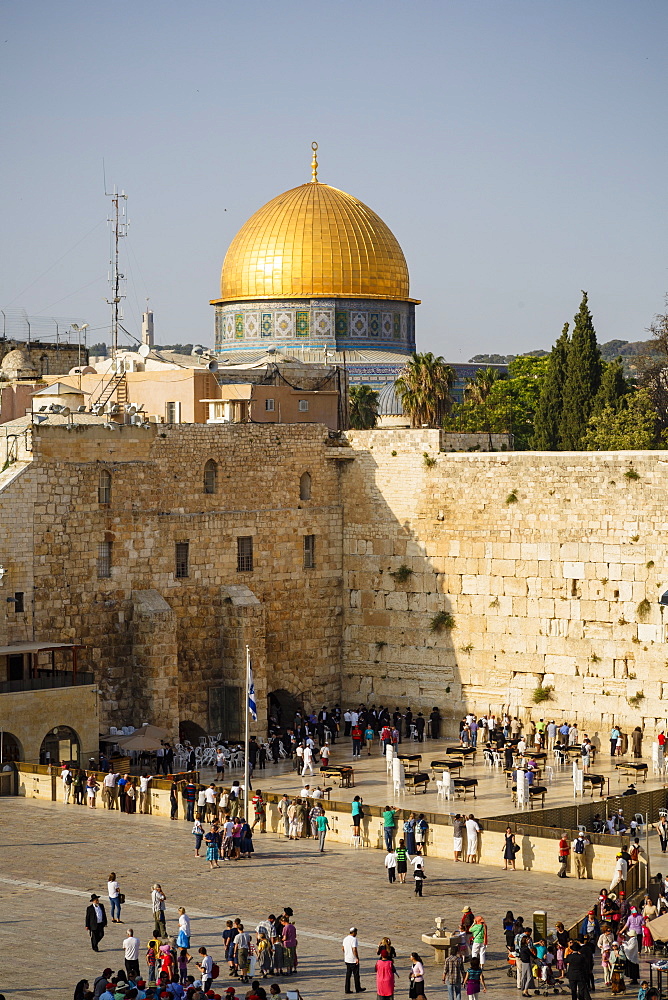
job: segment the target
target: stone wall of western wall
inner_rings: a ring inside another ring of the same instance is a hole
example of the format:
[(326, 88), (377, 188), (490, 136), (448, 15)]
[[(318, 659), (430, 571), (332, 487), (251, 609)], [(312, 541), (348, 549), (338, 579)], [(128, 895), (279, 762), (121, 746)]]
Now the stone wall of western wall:
[[(504, 709), (540, 718), (568, 716), (604, 737), (613, 718), (630, 727), (642, 722), (651, 729), (664, 724), (668, 713), (668, 647), (664, 614), (657, 600), (668, 587), (668, 457), (665, 452), (440, 454), (437, 430), (346, 432), (357, 458), (343, 470), (344, 524), (344, 586), (343, 701), (365, 700), (428, 709), (437, 704), (455, 718), (468, 706), (485, 713)], [(437, 611), (451, 612), (456, 628), (433, 633), (429, 625)], [(534, 692), (539, 688), (553, 688), (549, 701), (534, 705)], [(410, 572), (405, 579), (390, 575), (404, 565)]]
[[(226, 603), (229, 585), (245, 585), (262, 605), (262, 629), (243, 632), (262, 641), (256, 660), (256, 686), (263, 695), (283, 688), (311, 707), (338, 700), (342, 603), (341, 520), (338, 462), (331, 457), (327, 428), (316, 426), (181, 425), (145, 430), (126, 425), (112, 432), (98, 426), (67, 430), (43, 425), (35, 434), (33, 463), (0, 496), (17, 534), (6, 543), (18, 565), (20, 547), (26, 563), (18, 574), (27, 590), (34, 572), (34, 638), (83, 642), (80, 670), (93, 669), (102, 692), (100, 707), (102, 726), (190, 720), (208, 730), (208, 688), (239, 682), (244, 673), (236, 660), (244, 653), (241, 640), (226, 647), (229, 619)], [(254, 571), (237, 573), (237, 536), (253, 536)], [(97, 554), (99, 541), (112, 542), (111, 578), (97, 579)], [(175, 543), (189, 541), (190, 565), (187, 579), (175, 578)], [(97, 483), (102, 467), (112, 474), (111, 504), (98, 504)], [(204, 462), (213, 458), (219, 467), (215, 494), (203, 493)], [(303, 535), (316, 535), (315, 569), (303, 567)], [(311, 476), (311, 500), (300, 500), (300, 476), (307, 470)], [(0, 626), (0, 643), (30, 637), (11, 632)], [(32, 495), (24, 491), (27, 482), (34, 483)]]

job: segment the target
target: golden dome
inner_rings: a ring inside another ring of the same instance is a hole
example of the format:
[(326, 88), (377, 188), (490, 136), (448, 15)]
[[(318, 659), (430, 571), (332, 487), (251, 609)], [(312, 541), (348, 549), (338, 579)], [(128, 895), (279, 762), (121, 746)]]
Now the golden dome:
[(327, 298), (331, 296), (366, 299), (409, 300), (409, 276), (406, 261), (400, 245), (386, 224), (367, 206), (352, 196), (314, 179), (271, 200), (256, 212), (237, 233), (228, 250), (222, 268), (220, 302), (254, 299)]

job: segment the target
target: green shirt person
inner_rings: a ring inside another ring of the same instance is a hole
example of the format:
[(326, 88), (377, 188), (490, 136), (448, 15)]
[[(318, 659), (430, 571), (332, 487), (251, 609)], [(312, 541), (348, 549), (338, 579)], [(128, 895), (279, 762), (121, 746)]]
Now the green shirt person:
[(324, 847), (327, 831), (329, 830), (329, 823), (327, 817), (323, 814), (316, 816), (316, 827), (318, 832), (319, 844), (319, 850), (322, 854)]
[(387, 850), (390, 851), (393, 849), (393, 842), (394, 832), (396, 825), (396, 811), (388, 805), (386, 805), (383, 814), (383, 829), (385, 845)]

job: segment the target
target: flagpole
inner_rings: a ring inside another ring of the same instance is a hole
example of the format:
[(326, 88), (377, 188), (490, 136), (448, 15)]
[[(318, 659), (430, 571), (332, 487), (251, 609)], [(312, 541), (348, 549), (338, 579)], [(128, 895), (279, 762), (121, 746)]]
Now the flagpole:
[(249, 820), (249, 799), (248, 795), (249, 785), (249, 717), (250, 713), (249, 708), (250, 678), (250, 647), (246, 644), (246, 661), (244, 703), (245, 727), (244, 758), (244, 812), (247, 823)]

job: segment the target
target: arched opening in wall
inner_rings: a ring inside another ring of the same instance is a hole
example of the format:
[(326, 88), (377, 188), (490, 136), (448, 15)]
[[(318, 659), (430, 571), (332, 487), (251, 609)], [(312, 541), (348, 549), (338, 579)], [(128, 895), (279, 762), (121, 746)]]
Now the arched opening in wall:
[(309, 472), (304, 472), (300, 478), (300, 500), (311, 500), (311, 476)]
[(269, 726), (280, 727), (278, 728), (292, 727), (294, 719), (295, 713), (301, 709), (301, 702), (292, 694), (286, 690), (279, 689), (268, 693), (268, 714)]
[(215, 494), (217, 487), (217, 479), (218, 467), (216, 462), (212, 458), (205, 463), (203, 481), (203, 490), (205, 494)]
[(206, 730), (196, 723), (190, 720), (181, 720), (179, 724), (179, 734), (181, 743), (188, 742), (194, 747), (200, 745), (200, 738), (207, 736)]
[(69, 762), (79, 767), (80, 761), (80, 741), (78, 735), (70, 726), (58, 726), (49, 731), (42, 741), (40, 752), (40, 764), (59, 764), (63, 762)]
[(0, 763), (4, 763), (25, 760), (21, 743), (15, 735), (6, 731), (0, 731)]
[(103, 504), (111, 504), (111, 497), (112, 479), (111, 474), (106, 468), (99, 471), (98, 482), (98, 503)]

